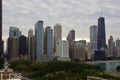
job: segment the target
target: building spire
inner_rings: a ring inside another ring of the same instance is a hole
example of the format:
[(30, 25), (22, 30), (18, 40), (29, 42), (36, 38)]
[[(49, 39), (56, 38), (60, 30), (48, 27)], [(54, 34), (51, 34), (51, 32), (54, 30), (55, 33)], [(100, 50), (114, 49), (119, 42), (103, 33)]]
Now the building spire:
[(103, 17), (104, 13), (104, 1), (102, 0), (98, 0), (99, 10), (99, 16), (102, 17)]

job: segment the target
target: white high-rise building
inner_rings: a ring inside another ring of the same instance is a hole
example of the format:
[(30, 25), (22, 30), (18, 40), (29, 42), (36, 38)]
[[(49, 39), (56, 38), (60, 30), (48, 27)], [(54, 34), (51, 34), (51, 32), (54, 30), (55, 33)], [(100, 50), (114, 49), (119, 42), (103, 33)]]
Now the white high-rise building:
[(52, 27), (46, 27), (45, 32), (45, 41), (44, 39), (45, 42), (45, 46), (44, 44), (45, 48), (45, 53), (47, 56), (47, 61), (52, 61), (53, 59), (53, 48), (54, 50), (53, 45), (53, 29), (50, 28)]
[(91, 48), (92, 50), (96, 50), (97, 48), (97, 27), (98, 26), (94, 25), (90, 27), (90, 42)]
[(36, 61), (42, 61), (43, 51), (43, 31), (44, 33), (43, 25), (43, 21), (38, 21), (35, 25), (35, 30), (36, 44)]
[(56, 24), (54, 27), (54, 52), (56, 52), (56, 42), (60, 40), (62, 40), (62, 26), (60, 24)]
[(56, 56), (57, 60), (66, 61), (70, 61), (69, 52), (69, 43), (70, 42), (66, 41), (59, 40), (58, 42), (57, 40), (56, 51)]

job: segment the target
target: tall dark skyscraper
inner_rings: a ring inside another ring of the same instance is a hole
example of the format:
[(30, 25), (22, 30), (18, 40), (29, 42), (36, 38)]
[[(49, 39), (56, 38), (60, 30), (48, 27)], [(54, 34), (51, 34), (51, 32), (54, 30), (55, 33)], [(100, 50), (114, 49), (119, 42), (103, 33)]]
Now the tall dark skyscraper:
[(23, 35), (19, 37), (19, 55), (26, 55), (27, 51), (27, 40), (26, 36)]
[(3, 47), (2, 34), (2, 0), (0, 0), (0, 57), (3, 53)]
[(105, 21), (104, 17), (100, 17), (98, 20), (98, 30), (97, 43), (97, 48), (100, 49), (105, 49), (106, 47), (106, 38), (105, 25)]

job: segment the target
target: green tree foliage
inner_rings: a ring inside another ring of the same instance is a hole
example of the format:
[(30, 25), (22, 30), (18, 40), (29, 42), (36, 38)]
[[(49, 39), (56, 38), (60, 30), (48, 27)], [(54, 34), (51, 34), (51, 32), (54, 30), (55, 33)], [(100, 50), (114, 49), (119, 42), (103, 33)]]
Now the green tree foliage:
[(118, 66), (117, 66), (116, 70), (120, 72), (120, 65)]
[(62, 62), (58, 61), (48, 62), (34, 62), (32, 63), (28, 61), (24, 61), (18, 62), (20, 61), (16, 61), (11, 63), (11, 67), (15, 70), (23, 73), (23, 75), (31, 79), (32, 80), (81, 80), (79, 79), (84, 80), (86, 80), (86, 78), (88, 75), (91, 76), (96, 76), (105, 78), (109, 78), (118, 80), (120, 80), (115, 77), (111, 77), (111, 76), (106, 74), (103, 72), (101, 72), (101, 68), (99, 66), (93, 65), (88, 64), (79, 62)]

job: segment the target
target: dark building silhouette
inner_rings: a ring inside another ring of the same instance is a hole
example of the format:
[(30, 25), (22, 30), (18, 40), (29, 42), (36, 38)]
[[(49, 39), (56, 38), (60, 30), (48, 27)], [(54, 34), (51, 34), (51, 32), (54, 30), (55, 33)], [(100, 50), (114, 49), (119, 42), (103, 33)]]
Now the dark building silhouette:
[(70, 32), (69, 30), (69, 33), (67, 37), (67, 39), (69, 42), (74, 41), (75, 41), (75, 30), (71, 30)]
[(8, 38), (7, 42), (7, 46), (8, 56), (10, 58), (12, 53), (11, 52), (11, 38)]
[(26, 37), (22, 35), (22, 36), (19, 37), (19, 54), (22, 55), (26, 55), (27, 51), (27, 38)]
[(96, 50), (94, 54), (94, 60), (105, 60), (105, 51), (100, 50)]
[(3, 53), (3, 46), (2, 33), (2, 0), (0, 0), (0, 57)]
[(106, 47), (106, 39), (105, 26), (105, 21), (104, 17), (100, 17), (98, 20), (98, 30), (97, 43), (97, 48), (100, 49), (105, 49)]

